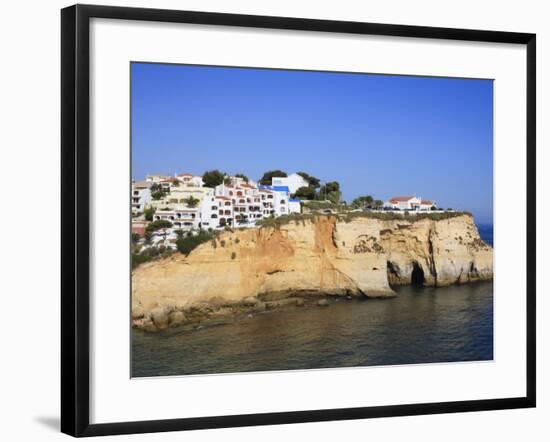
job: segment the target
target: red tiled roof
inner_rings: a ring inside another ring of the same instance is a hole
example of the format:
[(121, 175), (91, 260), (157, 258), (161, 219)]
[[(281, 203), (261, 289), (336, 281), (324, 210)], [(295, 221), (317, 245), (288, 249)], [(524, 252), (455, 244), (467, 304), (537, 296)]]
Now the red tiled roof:
[(421, 204), (426, 205), (433, 205), (434, 203), (433, 201), (429, 200), (421, 200)]
[(398, 202), (406, 202), (416, 197), (413, 196), (399, 196), (395, 197), (391, 197), (389, 201), (393, 203)]
[(194, 175), (187, 173), (184, 173), (176, 175), (180, 177), (187, 176), (191, 176), (191, 177)]

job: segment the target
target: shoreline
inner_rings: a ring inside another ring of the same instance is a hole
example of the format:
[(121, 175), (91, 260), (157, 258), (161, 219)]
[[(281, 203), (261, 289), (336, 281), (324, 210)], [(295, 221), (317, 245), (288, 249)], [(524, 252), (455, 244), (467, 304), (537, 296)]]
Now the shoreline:
[(376, 300), (390, 300), (400, 297), (400, 292), (407, 288), (416, 289), (419, 293), (424, 291), (443, 290), (456, 286), (485, 284), (494, 282), (492, 279), (457, 283), (444, 286), (416, 286), (412, 284), (395, 286), (393, 294), (380, 296), (325, 293), (315, 293), (305, 294), (294, 291), (284, 297), (280, 294), (264, 294), (257, 297), (248, 298), (242, 301), (231, 303), (205, 303), (197, 305), (188, 306), (182, 309), (156, 308), (148, 315), (132, 312), (132, 329), (140, 330), (147, 333), (158, 333), (172, 328), (182, 332), (193, 332), (208, 327), (220, 326), (247, 319), (260, 315), (276, 313), (291, 309), (310, 308), (327, 308), (337, 302), (370, 302)]

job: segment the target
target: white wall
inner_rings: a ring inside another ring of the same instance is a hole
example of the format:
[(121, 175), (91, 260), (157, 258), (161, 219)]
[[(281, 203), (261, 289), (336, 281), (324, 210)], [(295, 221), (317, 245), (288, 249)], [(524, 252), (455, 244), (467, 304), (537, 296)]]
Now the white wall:
[[(5, 124), (0, 133), (2, 149), (0, 162), (7, 183), (13, 181), (23, 172), (34, 178), (19, 183), (30, 190), (38, 181), (54, 197), (33, 202), (33, 208), (41, 214), (42, 229), (38, 240), (31, 239), (36, 229), (31, 220), (21, 219), (18, 231), (29, 231), (30, 235), (3, 235), (2, 248), (2, 362), (0, 370), (3, 415), (1, 431), (4, 440), (69, 440), (57, 432), (59, 408), (59, 202), (57, 198), (59, 180), (59, 9), (71, 3), (57, 0), (43, 2), (31, 0), (25, 2), (7, 2), (4, 6), (4, 18), (1, 31), (3, 63), (1, 87), (2, 108)], [(385, 2), (266, 0), (198, 0), (118, 1), (100, 0), (102, 4), (229, 12), (467, 28), (477, 28), (538, 33), (538, 112), (539, 226), (548, 225), (550, 208), (542, 203), (548, 199), (550, 180), (541, 173), (550, 168), (549, 155), (540, 148), (547, 145), (550, 97), (548, 86), (550, 51), (550, 11), (545, 9), (546, 2), (531, 0), (516, 2), (465, 0), (458, 2), (443, 2), (436, 0), (402, 0)], [(229, 441), (330, 440), (441, 441), (489, 440), (510, 441), (527, 440), (540, 441), (549, 439), (550, 389), (548, 384), (550, 323), (542, 320), (542, 313), (548, 310), (548, 283), (541, 280), (538, 287), (539, 333), (539, 405), (537, 409), (354, 421), (206, 431), (103, 438), (102, 441), (177, 441)], [(550, 249), (548, 234), (542, 229), (538, 232), (539, 275), (543, 275), (543, 257)], [(19, 192), (5, 193), (4, 207), (19, 207)], [(12, 222), (0, 216), (2, 232), (12, 230)]]

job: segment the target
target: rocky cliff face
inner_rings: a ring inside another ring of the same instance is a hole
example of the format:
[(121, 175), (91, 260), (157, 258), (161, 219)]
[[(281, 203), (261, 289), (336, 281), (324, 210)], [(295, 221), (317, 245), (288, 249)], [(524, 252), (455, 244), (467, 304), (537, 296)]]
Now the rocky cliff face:
[(290, 300), (300, 305), (297, 295), (306, 299), (314, 295), (336, 295), (377, 297), (394, 295), (391, 286), (405, 284), (420, 284), (428, 286), (443, 286), (451, 284), (493, 279), (493, 249), (481, 240), (472, 218), (467, 214), (441, 220), (419, 219), (384, 220), (366, 217), (356, 217), (345, 220), (330, 216), (323, 216), (308, 220), (292, 221), (281, 226), (223, 232), (216, 240), (202, 244), (187, 257), (177, 254), (163, 260), (145, 264), (134, 271), (132, 277), (132, 300), (134, 325), (149, 330), (201, 320), (210, 316), (230, 314), (242, 307), (254, 310), (272, 307)]

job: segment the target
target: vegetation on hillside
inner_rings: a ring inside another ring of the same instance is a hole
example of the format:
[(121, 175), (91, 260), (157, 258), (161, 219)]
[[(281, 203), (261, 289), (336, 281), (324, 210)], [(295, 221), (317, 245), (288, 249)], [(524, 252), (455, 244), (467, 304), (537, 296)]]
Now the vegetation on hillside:
[(264, 185), (271, 185), (272, 183), (272, 178), (275, 177), (287, 177), (287, 173), (281, 170), (272, 170), (264, 173), (262, 177), (260, 178), (259, 183), (259, 184)]

